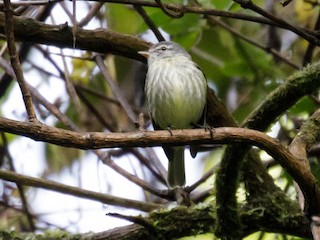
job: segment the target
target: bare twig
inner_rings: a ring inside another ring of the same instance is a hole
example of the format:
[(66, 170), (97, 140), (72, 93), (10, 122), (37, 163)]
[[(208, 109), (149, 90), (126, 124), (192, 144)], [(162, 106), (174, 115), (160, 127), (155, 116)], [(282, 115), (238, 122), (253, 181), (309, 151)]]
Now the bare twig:
[(103, 126), (111, 131), (115, 131), (116, 129), (116, 123), (112, 118), (112, 117), (107, 118), (102, 115), (95, 106), (95, 105), (90, 102), (82, 93), (82, 92), (77, 89), (76, 88), (78, 96), (81, 100), (95, 117), (96, 117)]
[[(316, 36), (317, 34), (316, 32), (305, 29), (300, 28), (289, 23), (284, 21), (285, 22), (277, 21), (281, 18), (274, 16), (267, 15), (267, 17), (262, 14), (264, 17), (253, 16), (240, 13), (236, 13), (227, 11), (223, 11), (214, 9), (197, 6), (188, 6), (177, 4), (166, 4), (162, 3), (166, 8), (175, 12), (182, 14), (181, 12), (185, 13), (183, 14), (190, 13), (208, 15), (237, 19), (259, 23), (277, 26), (277, 27), (285, 29), (292, 31), (296, 33), (302, 37), (311, 41), (316, 41), (319, 45), (319, 41), (312, 35)], [(90, 0), (88, 1), (102, 2), (106, 2), (124, 4), (136, 5), (150, 7), (161, 7), (157, 3), (152, 1), (146, 0)], [(264, 13), (263, 9), (261, 13)], [(241, 0), (238, 1), (241, 2)]]
[(270, 48), (252, 40), (249, 38), (241, 34), (233, 29), (225, 23), (214, 18), (210, 16), (207, 16), (209, 23), (217, 24), (219, 25), (228, 31), (232, 34), (249, 43), (254, 46), (263, 50), (268, 53), (272, 54), (273, 56), (287, 64), (293, 68), (297, 70), (301, 69), (300, 68), (298, 65), (290, 61), (290, 60), (283, 56), (276, 50), (272, 48)]
[(191, 192), (195, 190), (196, 188), (207, 180), (212, 176), (213, 176), (214, 173), (217, 172), (218, 168), (218, 166), (215, 166), (210, 169), (204, 174), (203, 175), (201, 178), (192, 185), (187, 187), (186, 190), (186, 191), (190, 193)]
[(180, 18), (184, 16), (184, 14), (183, 5), (176, 5), (179, 7), (174, 10), (173, 11), (164, 4), (163, 4), (161, 0), (155, 0), (155, 1), (159, 6), (164, 13), (170, 17), (175, 18)]
[(149, 159), (148, 159), (136, 149), (135, 148), (131, 148), (127, 150), (132, 153), (138, 160), (148, 168), (159, 181), (165, 185), (166, 185), (166, 181), (164, 176), (165, 175), (161, 174), (161, 171), (157, 169), (159, 169), (158, 164), (161, 164), (160, 160), (157, 164), (151, 164), (155, 162)]
[[(28, 0), (27, 1), (23, 1), (13, 2), (10, 4), (15, 7), (22, 6), (31, 6), (46, 5), (53, 2), (59, 2), (64, 0), (30, 0), (32, 1)], [(4, 1), (0, 1), (0, 6), (4, 5), (5, 4)]]
[(7, 181), (19, 183), (23, 185), (31, 186), (33, 187), (42, 188), (46, 190), (50, 190), (78, 197), (92, 200), (111, 205), (118, 206), (135, 209), (147, 212), (157, 209), (162, 207), (162, 205), (137, 201), (124, 198), (117, 197), (115, 196), (82, 189), (75, 187), (66, 185), (52, 181), (38, 178), (30, 177), (12, 172), (4, 170), (0, 170), (0, 178)]
[(10, 0), (4, 0), (5, 23), (5, 29), (8, 47), (9, 48), (10, 56), (12, 67), (15, 73), (15, 75), (21, 91), (25, 105), (28, 116), (29, 121), (32, 122), (36, 122), (39, 120), (37, 120), (32, 101), (31, 95), (26, 84), (21, 67), (20, 61), (18, 55), (15, 44), (15, 40), (13, 22), (13, 16), (11, 10), (11, 5)]
[[(304, 57), (302, 63), (303, 66), (305, 66), (310, 63), (311, 63), (311, 62), (313, 55), (314, 50), (316, 47), (314, 44), (310, 43), (309, 44)], [(320, 29), (320, 12), (318, 12), (318, 16), (315, 26), (314, 25), (314, 30), (317, 31)]]
[(114, 170), (118, 173), (126, 178), (130, 181), (141, 187), (143, 189), (155, 195), (165, 199), (172, 200), (172, 196), (166, 191), (157, 190), (141, 179), (131, 174), (124, 169), (120, 167), (115, 163), (111, 159), (107, 154), (105, 157), (101, 156), (100, 157), (105, 164)]
[(157, 27), (154, 23), (149, 17), (146, 12), (143, 8), (143, 7), (138, 5), (134, 5), (134, 7), (143, 19), (150, 29), (155, 35), (158, 41), (164, 41), (165, 39)]
[(113, 93), (118, 100), (124, 110), (131, 121), (132, 123), (136, 124), (138, 123), (137, 118), (132, 108), (127, 101), (123, 96), (119, 88), (111, 77), (105, 65), (104, 64), (103, 57), (102, 59), (101, 55), (96, 55), (95, 58), (96, 61), (98, 66), (106, 81), (109, 85), (110, 86)]
[(316, 45), (320, 45), (320, 40), (319, 40), (314, 36), (302, 29), (293, 25), (282, 19), (268, 12), (256, 5), (250, 0), (232, 0), (235, 2), (241, 5), (241, 7), (246, 8), (244, 9), (249, 9), (259, 14), (276, 23), (277, 25), (287, 29), (295, 33), (301, 37)]
[[(22, 184), (20, 183), (16, 183), (21, 200), (22, 204), (22, 208), (25, 215), (26, 215), (29, 226), (31, 231), (35, 231), (36, 230), (32, 215), (29, 209), (29, 207), (26, 195)], [(16, 172), (10, 152), (9, 152), (7, 139), (4, 133), (1, 133), (1, 138), (7, 159), (8, 159), (10, 168), (11, 171)]]
[(94, 17), (98, 14), (101, 8), (104, 4), (105, 3), (96, 3), (92, 5), (90, 9), (88, 13), (87, 13), (85, 17), (78, 22), (78, 27), (83, 27), (89, 23), (93, 18)]

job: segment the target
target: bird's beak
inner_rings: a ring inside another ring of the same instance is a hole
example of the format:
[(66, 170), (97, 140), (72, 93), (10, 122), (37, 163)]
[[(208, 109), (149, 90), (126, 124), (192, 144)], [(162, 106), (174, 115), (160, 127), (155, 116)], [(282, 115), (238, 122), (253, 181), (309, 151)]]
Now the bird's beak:
[(138, 55), (139, 54), (147, 58), (151, 55), (150, 54), (148, 51), (138, 51)]

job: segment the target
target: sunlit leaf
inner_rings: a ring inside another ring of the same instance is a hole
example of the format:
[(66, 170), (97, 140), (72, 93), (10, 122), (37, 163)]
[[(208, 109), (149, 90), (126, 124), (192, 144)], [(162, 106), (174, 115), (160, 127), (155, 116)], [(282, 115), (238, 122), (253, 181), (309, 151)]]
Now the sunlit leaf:
[(141, 32), (146, 30), (146, 26), (143, 20), (135, 10), (127, 5), (115, 4), (107, 4), (107, 22), (109, 29), (111, 29), (118, 32), (129, 34), (133, 34), (135, 35), (141, 33)]

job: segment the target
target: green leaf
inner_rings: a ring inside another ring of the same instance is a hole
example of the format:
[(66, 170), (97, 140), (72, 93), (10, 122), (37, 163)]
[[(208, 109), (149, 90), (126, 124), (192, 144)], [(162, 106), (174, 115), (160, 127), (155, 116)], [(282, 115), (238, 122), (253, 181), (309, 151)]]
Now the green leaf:
[(306, 96), (302, 98), (287, 112), (292, 115), (298, 115), (311, 113), (315, 111), (317, 107), (316, 106), (315, 104), (309, 96)]
[(132, 8), (127, 5), (115, 4), (106, 4), (107, 6), (107, 14), (106, 19), (107, 17), (108, 28), (117, 32), (134, 35), (141, 33), (147, 29), (147, 27), (140, 15), (136, 12), (136, 10)]
[(175, 19), (172, 18), (163, 13), (161, 9), (152, 9), (150, 8), (146, 10), (148, 14), (157, 27), (161, 28), (163, 30), (171, 36), (171, 40), (177, 42), (183, 46), (188, 49), (195, 44), (202, 32), (202, 27), (204, 22), (201, 16), (193, 14), (186, 14), (183, 18)]
[(63, 168), (70, 167), (74, 161), (78, 160), (81, 155), (83, 151), (78, 149), (61, 147), (56, 145), (50, 144), (46, 144), (45, 146), (46, 160), (48, 166), (47, 168), (50, 173), (53, 173), (60, 172)]
[(230, 0), (216, 0), (212, 1), (212, 2), (216, 9), (221, 10), (228, 10), (234, 5), (235, 5), (234, 1)]

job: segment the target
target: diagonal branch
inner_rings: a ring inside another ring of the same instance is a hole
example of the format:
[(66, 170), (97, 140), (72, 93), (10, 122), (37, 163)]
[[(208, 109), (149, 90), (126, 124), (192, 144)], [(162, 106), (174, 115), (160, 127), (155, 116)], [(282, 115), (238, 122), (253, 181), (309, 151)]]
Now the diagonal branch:
[(5, 27), (5, 32), (8, 46), (10, 55), (11, 63), (13, 69), (18, 83), (22, 94), (26, 109), (28, 116), (30, 122), (34, 122), (38, 121), (36, 117), (35, 111), (33, 105), (31, 95), (25, 81), (20, 62), (19, 58), (15, 44), (14, 25), (13, 20), (13, 15), (11, 11), (11, 5), (10, 0), (4, 0), (4, 7), (5, 17), (4, 21)]
[(157, 209), (162, 207), (162, 205), (151, 203), (147, 203), (129, 199), (117, 197), (112, 195), (86, 190), (71, 186), (44, 179), (39, 178), (31, 177), (0, 169), (0, 178), (7, 181), (14, 182), (19, 184), (24, 185), (40, 188), (42, 188), (46, 190), (50, 190), (78, 197), (92, 200), (111, 205), (118, 206), (135, 209), (147, 212)]
[(295, 33), (299, 36), (307, 40), (311, 43), (318, 45), (320, 44), (320, 41), (314, 36), (310, 34), (304, 30), (291, 24), (288, 22), (268, 12), (256, 5), (250, 0), (232, 0), (235, 2), (241, 5), (242, 8), (249, 9), (261, 15), (270, 20), (278, 25), (291, 31)]
[[(307, 159), (307, 154), (312, 146), (317, 143), (320, 137), (320, 110), (317, 110), (302, 126), (299, 132), (291, 143), (289, 147), (290, 152), (297, 158), (304, 167), (306, 172), (310, 172), (311, 171), (308, 158)], [(300, 194), (298, 194), (301, 207), (303, 209), (308, 213), (310, 209), (314, 209), (318, 207), (313, 205), (320, 204), (304, 196), (307, 195), (303, 192), (302, 188), (303, 196)], [(320, 237), (319, 216), (320, 212), (313, 212), (315, 215), (309, 216), (311, 219), (311, 227), (314, 239), (319, 239)], [(300, 193), (299, 189), (297, 193)], [(320, 196), (316, 197), (320, 198)]]
[(113, 93), (119, 102), (125, 112), (132, 123), (137, 124), (137, 118), (132, 108), (126, 99), (121, 92), (120, 88), (118, 86), (114, 80), (113, 80), (108, 71), (104, 63), (103, 59), (101, 55), (96, 55), (94, 58), (99, 68), (107, 83), (110, 87)]

